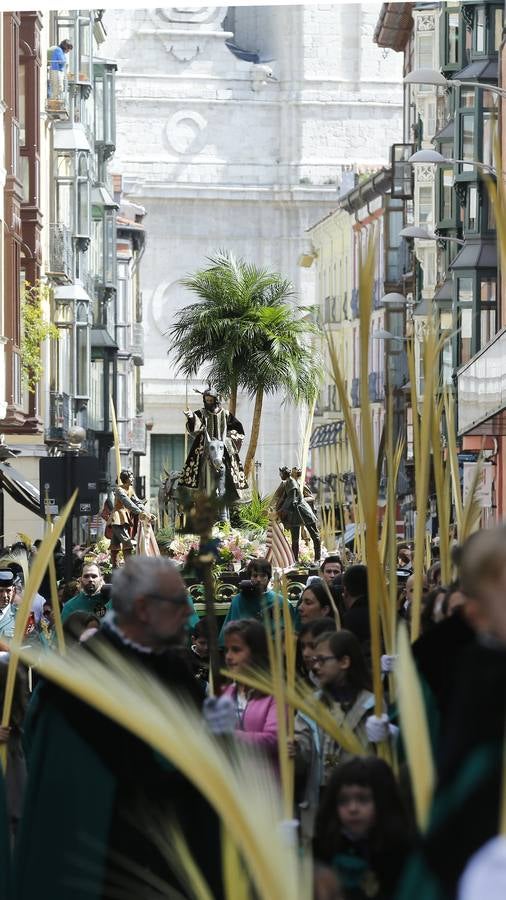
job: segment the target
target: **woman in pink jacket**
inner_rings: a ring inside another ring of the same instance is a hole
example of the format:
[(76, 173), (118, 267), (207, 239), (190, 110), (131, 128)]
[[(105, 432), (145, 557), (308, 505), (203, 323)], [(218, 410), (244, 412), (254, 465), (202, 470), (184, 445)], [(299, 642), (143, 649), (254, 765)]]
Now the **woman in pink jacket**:
[[(231, 697), (236, 707), (236, 735), (240, 740), (257, 746), (263, 749), (277, 767), (278, 759), (278, 724), (275, 700), (272, 696), (266, 696), (234, 682), (225, 689), (224, 694)], [(226, 667), (232, 672), (243, 672), (249, 669), (268, 669), (268, 647), (264, 626), (256, 620), (250, 619), (232, 621), (226, 626), (224, 634)]]

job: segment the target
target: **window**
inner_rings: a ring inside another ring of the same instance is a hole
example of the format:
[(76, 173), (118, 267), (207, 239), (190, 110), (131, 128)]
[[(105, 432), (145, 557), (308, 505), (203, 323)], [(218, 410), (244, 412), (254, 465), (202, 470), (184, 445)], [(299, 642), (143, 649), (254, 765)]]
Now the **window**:
[(489, 342), (496, 333), (496, 290), (497, 286), (496, 279), (491, 277), (485, 277), (480, 280), (480, 334), (479, 349)]
[(416, 35), (416, 43), (415, 47), (416, 59), (416, 69), (427, 69), (432, 70), (434, 67), (434, 32), (425, 33), (421, 32)]
[(116, 341), (120, 351), (127, 352), (130, 344), (130, 315), (131, 299), (130, 294), (131, 282), (129, 278), (129, 263), (121, 260), (118, 264), (118, 273), (116, 303)]
[(459, 315), (459, 352), (458, 365), (462, 365), (468, 362), (472, 356), (472, 321), (473, 317), (471, 307), (460, 308)]
[(478, 191), (476, 186), (470, 184), (467, 194), (467, 227), (469, 231), (478, 231)]
[(20, 146), (24, 147), (26, 143), (26, 64), (19, 64), (19, 71), (18, 79), (19, 89), (19, 138)]
[(393, 144), (391, 150), (392, 185), (391, 192), (391, 197), (401, 199), (411, 199), (413, 196), (413, 167), (408, 161), (415, 149), (413, 144)]
[(103, 431), (105, 426), (104, 419), (104, 378), (105, 376), (103, 359), (96, 359), (91, 362), (90, 391), (90, 401), (88, 421), (89, 427), (96, 431)]
[(418, 219), (420, 225), (427, 225), (433, 221), (433, 190), (431, 185), (428, 186), (424, 185), (419, 187), (418, 192)]
[(485, 11), (483, 7), (477, 7), (475, 14), (474, 48), (477, 53), (485, 53)]
[(453, 165), (446, 167), (441, 167), (440, 172), (440, 220), (447, 221), (453, 221), (454, 217), (454, 172)]
[(90, 236), (90, 195), (91, 185), (89, 175), (87, 154), (80, 152), (78, 162), (77, 195), (77, 234), (81, 236)]
[(441, 355), (441, 375), (443, 384), (452, 384), (453, 364), (453, 353), (451, 337), (453, 322), (453, 315), (451, 309), (440, 311), (439, 320), (441, 333), (447, 336), (442, 348)]
[(447, 31), (446, 54), (446, 61), (448, 65), (458, 65), (459, 57), (459, 12), (458, 11), (448, 11), (447, 16)]
[[(461, 119), (462, 139), (462, 159), (475, 160), (475, 121), (474, 114), (470, 115), (464, 114)], [(465, 165), (461, 167), (463, 171), (473, 171), (473, 165)]]
[(503, 24), (503, 12), (502, 8), (496, 8), (494, 11), (494, 20), (493, 49), (497, 51), (500, 49), (501, 44), (502, 40)]

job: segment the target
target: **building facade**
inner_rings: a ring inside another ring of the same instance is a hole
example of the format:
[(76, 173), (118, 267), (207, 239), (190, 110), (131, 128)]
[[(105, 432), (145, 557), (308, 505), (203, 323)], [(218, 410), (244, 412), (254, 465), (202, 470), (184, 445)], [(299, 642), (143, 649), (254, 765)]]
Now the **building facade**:
[[(426, 231), (427, 238), (411, 239), (415, 257), (413, 302), (407, 306), (414, 331), (420, 338), (428, 315), (434, 315), (441, 333), (448, 336), (440, 357), (440, 382), (454, 394), (457, 410), (459, 453), (462, 480), (481, 452), (486, 456), (483, 524), (503, 517), (505, 505), (503, 402), (497, 388), (501, 367), (502, 330), (496, 224), (487, 184), (487, 176), (497, 177), (494, 141), (497, 134), (499, 99), (493, 88), (499, 83), (504, 24), (504, 4), (495, 2), (416, 3), (408, 11), (407, 4), (383, 4), (374, 39), (382, 46), (403, 52), (405, 74), (412, 82), (405, 87), (404, 140), (412, 140), (416, 150), (437, 151), (442, 161), (438, 166), (430, 162), (414, 165), (414, 200), (404, 205), (405, 224)], [(448, 80), (446, 89), (429, 82), (436, 79), (416, 74), (418, 70), (440, 73)], [(418, 366), (419, 393), (424, 393)]]
[[(363, 172), (387, 162), (387, 145), (401, 128), (400, 60), (371, 44), (378, 4), (342, 4), (331, 6), (249, 7), (107, 11), (104, 18), (110, 37), (104, 51), (117, 59), (118, 133), (115, 167), (122, 172), (126, 196), (146, 209), (149, 234), (144, 261), (143, 299), (146, 355), (143, 376), (145, 414), (151, 428), (143, 470), (155, 495), (162, 468), (179, 469), (184, 455), (184, 407), (198, 403), (192, 388), (204, 385), (202, 381), (187, 384), (179, 377), (167, 335), (176, 311), (193, 300), (179, 283), (185, 275), (206, 265), (206, 259), (222, 248), (289, 277), (305, 304), (314, 299), (313, 272), (296, 264), (307, 243), (306, 228), (336, 207), (338, 180), (353, 165)], [(297, 462), (306, 415), (284, 405), (279, 413), (281, 397), (266, 398), (256, 463), (260, 489), (264, 492), (276, 485), (279, 464)], [(249, 432), (252, 403), (241, 397), (237, 414)]]
[[(16, 471), (39, 489), (39, 458), (64, 452), (70, 427), (77, 425), (85, 430), (84, 449), (99, 460), (99, 490), (104, 493), (116, 477), (109, 397), (118, 410), (122, 459), (137, 471), (145, 443), (137, 366), (142, 364), (140, 311), (139, 262), (144, 241), (143, 214), (123, 209), (121, 191), (114, 197), (109, 169), (115, 148), (115, 61), (105, 58), (102, 51), (106, 35), (100, 10), (65, 10), (42, 13), (4, 13), (2, 23), (3, 55), (2, 100), (3, 123), (2, 216), (4, 227), (1, 277), (2, 305), (0, 373), (0, 430), (17, 455)], [(7, 542), (20, 531), (39, 537), (44, 523), (34, 508), (27, 509), (5, 496), (3, 533)], [(35, 384), (27, 368), (30, 333), (25, 329), (29, 302), (40, 334), (42, 371)], [(55, 49), (64, 39), (72, 45), (61, 72), (54, 67)], [(82, 519), (75, 538), (92, 539), (97, 529), (96, 521)]]

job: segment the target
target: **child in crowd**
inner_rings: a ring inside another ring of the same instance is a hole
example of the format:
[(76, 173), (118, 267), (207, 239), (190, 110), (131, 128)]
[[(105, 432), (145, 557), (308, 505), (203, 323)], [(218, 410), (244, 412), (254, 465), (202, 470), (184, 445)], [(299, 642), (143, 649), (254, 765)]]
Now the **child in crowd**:
[(313, 658), (315, 653), (316, 639), (323, 634), (333, 632), (336, 628), (336, 624), (334, 619), (329, 617), (324, 617), (310, 620), (300, 628), (297, 639), (297, 673), (310, 685), (317, 687), (318, 683), (313, 671)]
[[(345, 726), (356, 735), (365, 748), (369, 745), (366, 730), (366, 720), (373, 710), (375, 697), (370, 690), (369, 677), (364, 657), (358, 639), (350, 632), (342, 630), (338, 632), (325, 632), (314, 638), (313, 673), (319, 683), (319, 689), (315, 694), (327, 707), (339, 726)], [(313, 721), (299, 711), (295, 719), (295, 741), (289, 748), (295, 759), (295, 768), (298, 790), (298, 800), (302, 837), (305, 841), (312, 836), (314, 819), (322, 787), (326, 784), (337, 765), (349, 759), (350, 755)]]
[[(234, 682), (225, 688), (224, 695), (231, 697), (236, 707), (236, 735), (240, 740), (257, 746), (262, 749), (276, 766), (278, 761), (278, 726), (275, 699), (271, 696), (266, 696)], [(224, 632), (226, 668), (232, 673), (242, 673), (254, 669), (268, 669), (268, 645), (264, 626), (255, 620), (241, 619), (228, 624)]]
[(210, 666), (209, 651), (209, 626), (207, 618), (204, 616), (191, 628), (191, 662), (195, 676), (198, 680), (207, 684), (209, 680), (209, 670)]
[(334, 772), (324, 793), (317, 815), (314, 844), (315, 860), (331, 866), (339, 876), (346, 900), (365, 900), (370, 897), (379, 900), (391, 900), (410, 847), (410, 824), (402, 803), (396, 780), (389, 766), (378, 757), (354, 758), (343, 764)]

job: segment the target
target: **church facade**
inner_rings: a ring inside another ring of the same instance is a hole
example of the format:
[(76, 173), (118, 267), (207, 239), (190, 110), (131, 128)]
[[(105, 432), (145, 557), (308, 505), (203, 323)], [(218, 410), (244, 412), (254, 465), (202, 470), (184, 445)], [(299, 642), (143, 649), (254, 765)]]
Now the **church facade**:
[[(204, 382), (189, 383), (179, 376), (167, 333), (178, 309), (194, 301), (179, 280), (207, 263), (206, 259), (222, 249), (289, 277), (304, 305), (315, 300), (314, 269), (298, 264), (311, 247), (305, 229), (336, 208), (341, 181), (350, 186), (350, 178), (388, 163), (388, 147), (402, 135), (402, 95), (400, 63), (396, 55), (374, 46), (372, 37), (380, 3), (306, 6), (213, 7), (107, 11), (104, 18), (109, 36), (102, 54), (117, 61), (117, 144), (114, 169), (122, 175), (125, 195), (146, 209), (147, 240), (143, 266), (144, 367), (142, 372), (145, 414), (149, 437), (145, 460), (146, 490), (155, 496), (162, 468), (180, 468), (185, 450), (183, 409), (189, 404), (195, 409), (200, 398), (192, 390)], [(280, 413), (281, 396), (266, 397), (257, 457), (257, 478), (262, 493), (271, 490), (277, 481), (278, 467), (298, 462), (305, 425), (305, 413), (286, 405)], [(241, 397), (237, 412), (248, 435), (253, 403)]]

